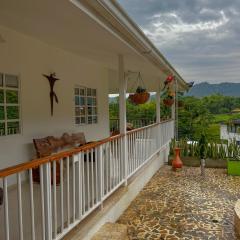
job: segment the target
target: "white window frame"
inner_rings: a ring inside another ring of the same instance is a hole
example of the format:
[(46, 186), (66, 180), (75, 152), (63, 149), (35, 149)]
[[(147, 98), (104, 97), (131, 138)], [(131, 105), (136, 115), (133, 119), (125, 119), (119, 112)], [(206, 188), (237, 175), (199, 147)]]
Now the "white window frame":
[[(4, 129), (5, 127), (4, 134), (1, 134), (0, 132), (0, 138), (2, 137), (6, 137), (20, 135), (22, 131), (21, 115), (21, 111), (20, 94), (21, 93), (20, 88), (20, 77), (17, 75), (0, 72), (0, 76), (1, 74), (3, 78), (3, 86), (0, 86), (0, 90), (3, 90), (4, 96), (4, 103), (0, 103), (0, 107), (3, 107), (4, 109), (4, 120), (0, 120), (0, 123), (4, 123)], [(18, 111), (19, 117), (18, 119), (8, 119), (7, 114), (7, 107), (10, 106), (18, 107)], [(7, 97), (6, 92), (7, 90), (14, 91), (18, 92), (18, 103), (7, 103)], [(7, 87), (6, 84), (6, 76), (13, 76), (17, 78), (18, 83), (18, 87)], [(18, 132), (13, 132), (11, 133), (9, 132), (7, 124), (12, 122), (18, 122), (19, 126)]]
[[(97, 93), (97, 89), (95, 88), (91, 88), (83, 86), (76, 85), (74, 88), (74, 121), (75, 125), (79, 126), (84, 125), (88, 125), (97, 124), (98, 122), (98, 110)], [(84, 107), (85, 109), (85, 115), (79, 116), (76, 115), (76, 108), (79, 107)], [(81, 102), (79, 98), (79, 105), (76, 104), (76, 99), (75, 101), (76, 96), (85, 98), (84, 99), (84, 105), (82, 105), (80, 104)], [(97, 109), (95, 114), (88, 114), (88, 109), (89, 107)], [(95, 104), (93, 105), (88, 105), (88, 98), (96, 99), (95, 100)], [(80, 92), (81, 89), (84, 89), (84, 95), (81, 95)], [(81, 122), (81, 118), (85, 118), (85, 123)], [(76, 119), (79, 118), (80, 118), (80, 123), (77, 123)], [(78, 89), (79, 93), (80, 94), (76, 94), (76, 89)], [(88, 90), (90, 90), (91, 94), (89, 96), (88, 94)], [(89, 117), (91, 118), (91, 122), (89, 122)], [(95, 117), (96, 121), (94, 121), (94, 119)], [(95, 95), (92, 93), (95, 92)]]

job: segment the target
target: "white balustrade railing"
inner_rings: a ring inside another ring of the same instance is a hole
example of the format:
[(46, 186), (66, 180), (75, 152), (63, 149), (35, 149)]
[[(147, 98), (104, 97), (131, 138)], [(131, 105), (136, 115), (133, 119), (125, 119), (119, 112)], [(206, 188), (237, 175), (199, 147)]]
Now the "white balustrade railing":
[[(155, 155), (168, 145), (174, 134), (173, 120), (159, 124), (155, 124), (128, 132), (127, 135), (119, 135), (90, 145), (54, 155), (50, 157), (36, 160), (6, 169), (0, 171), (0, 177), (2, 186), (4, 190), (4, 205), (3, 203), (4, 214), (2, 224), (3, 228), (0, 227), (0, 239), (10, 240), (14, 239), (27, 240), (39, 240), (60, 239), (94, 210), (103, 205), (103, 201), (122, 185), (126, 184), (127, 180)], [(8, 180), (12, 181), (16, 179), (16, 189), (17, 194), (13, 193), (13, 187), (8, 187)], [(39, 183), (35, 182), (39, 176)], [(128, 154), (123, 153), (125, 148)], [(124, 156), (128, 156), (127, 160)]]

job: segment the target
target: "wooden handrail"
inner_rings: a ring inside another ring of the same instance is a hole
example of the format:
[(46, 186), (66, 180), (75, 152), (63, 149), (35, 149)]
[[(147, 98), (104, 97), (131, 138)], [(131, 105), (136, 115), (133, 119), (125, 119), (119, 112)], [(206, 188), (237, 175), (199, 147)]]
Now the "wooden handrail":
[[(34, 168), (38, 167), (41, 165), (49, 162), (58, 161), (63, 158), (71, 156), (80, 152), (85, 152), (93, 148), (95, 148), (108, 142), (110, 142), (120, 138), (124, 136), (124, 134), (121, 134), (106, 138), (102, 140), (88, 144), (85, 145), (80, 147), (74, 148), (70, 150), (65, 151), (58, 153), (52, 155), (47, 157), (37, 159), (24, 163), (13, 166), (0, 170), (0, 178), (3, 178), (13, 174), (28, 170)], [(157, 123), (137, 129), (132, 130), (127, 132), (127, 135), (132, 134), (130, 133), (136, 132), (162, 124), (168, 122), (172, 121), (172, 119), (161, 122), (162, 123)]]
[(132, 134), (132, 133), (142, 131), (142, 130), (150, 128), (155, 126), (160, 125), (164, 123), (166, 123), (171, 121), (174, 119), (170, 119), (163, 121), (159, 123), (156, 123), (149, 125), (139, 128), (131, 130), (127, 132), (127, 135)]
[(112, 136), (99, 141), (84, 145), (84, 146), (73, 148), (69, 150), (54, 154), (53, 155), (41, 158), (35, 159), (31, 161), (20, 164), (13, 166), (0, 170), (0, 178), (6, 177), (13, 174), (24, 171), (34, 168), (38, 167), (41, 165), (49, 162), (58, 161), (63, 158), (71, 156), (80, 152), (85, 152), (91, 149), (99, 146), (105, 143), (113, 141), (122, 137), (123, 137), (123, 133), (118, 135)]

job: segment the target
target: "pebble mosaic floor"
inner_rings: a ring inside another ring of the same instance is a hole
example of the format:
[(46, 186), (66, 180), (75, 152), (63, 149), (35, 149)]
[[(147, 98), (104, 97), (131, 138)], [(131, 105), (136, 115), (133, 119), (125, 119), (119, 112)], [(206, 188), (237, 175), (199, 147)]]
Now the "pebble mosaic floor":
[(205, 179), (200, 176), (200, 169), (196, 168), (184, 167), (182, 171), (177, 172), (173, 172), (169, 166), (164, 166), (159, 170), (131, 204), (119, 219), (118, 222), (127, 225), (130, 240), (152, 240), (156, 239), (163, 240), (215, 240), (219, 239), (233, 240), (240, 239), (235, 233), (234, 228), (234, 214), (233, 209), (235, 203), (240, 196), (240, 177), (227, 176), (225, 169), (206, 169)]

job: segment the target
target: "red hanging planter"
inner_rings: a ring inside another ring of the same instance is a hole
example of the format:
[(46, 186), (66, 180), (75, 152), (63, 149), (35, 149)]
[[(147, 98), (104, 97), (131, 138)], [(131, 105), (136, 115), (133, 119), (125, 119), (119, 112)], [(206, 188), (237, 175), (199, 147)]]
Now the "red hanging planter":
[(148, 92), (147, 91), (145, 87), (144, 88), (144, 83), (141, 77), (141, 75), (139, 71), (136, 81), (138, 85), (136, 85), (137, 87), (134, 94), (130, 94), (128, 98), (130, 102), (136, 105), (142, 104), (146, 103), (149, 99), (150, 97), (150, 93)]
[(130, 94), (129, 96), (129, 100), (133, 103), (137, 105), (139, 104), (143, 104), (147, 102), (149, 100), (150, 96), (151, 95), (147, 92), (141, 92), (143, 93), (138, 93)]
[(164, 105), (170, 107), (173, 105), (174, 101), (174, 99), (168, 98), (167, 98), (163, 100)]

